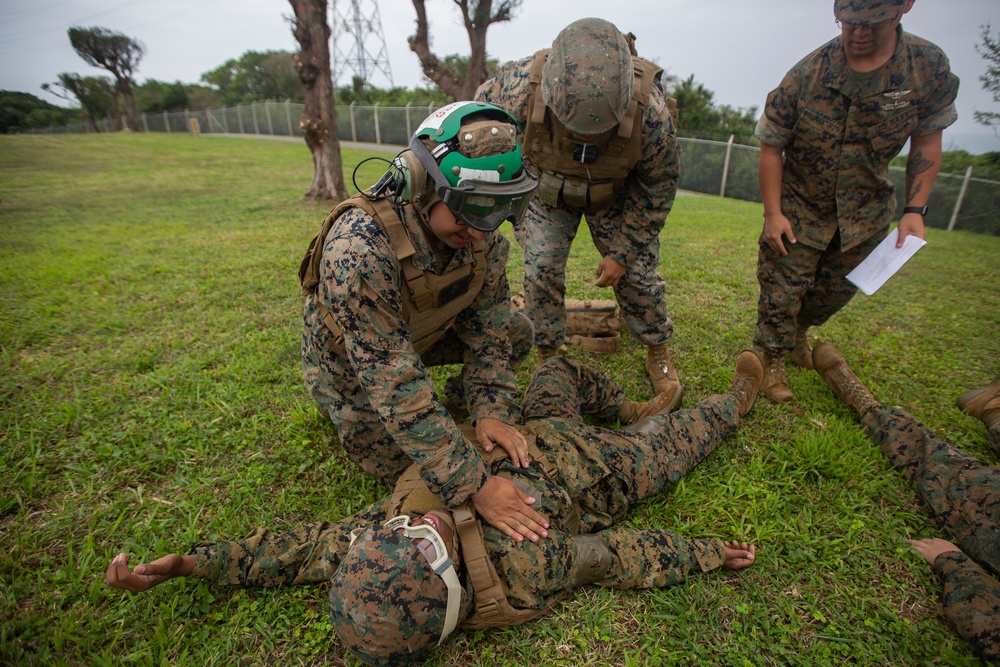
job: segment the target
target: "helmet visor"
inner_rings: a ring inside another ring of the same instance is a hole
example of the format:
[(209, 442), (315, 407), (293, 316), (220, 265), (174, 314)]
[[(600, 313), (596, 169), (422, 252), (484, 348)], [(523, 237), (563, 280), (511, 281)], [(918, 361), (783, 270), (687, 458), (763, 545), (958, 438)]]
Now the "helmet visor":
[(457, 220), (479, 231), (490, 232), (496, 230), (506, 219), (515, 225), (524, 215), (538, 182), (537, 178), (522, 167), (517, 178), (507, 181), (485, 180), (486, 173), (470, 169), (461, 174), (457, 185), (451, 185), (440, 170), (435, 159), (420, 139), (415, 137), (408, 146), (416, 155), (434, 181), (436, 191)]

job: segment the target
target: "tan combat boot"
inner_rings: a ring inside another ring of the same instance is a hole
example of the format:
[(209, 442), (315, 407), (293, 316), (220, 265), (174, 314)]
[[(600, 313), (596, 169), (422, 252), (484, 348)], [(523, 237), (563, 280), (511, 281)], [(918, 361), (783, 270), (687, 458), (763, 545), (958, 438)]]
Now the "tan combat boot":
[(789, 357), (790, 361), (794, 364), (800, 367), (811, 369), (813, 368), (812, 353), (808, 339), (808, 327), (797, 323), (795, 342), (795, 346)]
[(1000, 374), (989, 386), (972, 390), (962, 395), (957, 401), (958, 408), (973, 417), (982, 420), (988, 429), (994, 426), (1000, 419)]
[(671, 412), (677, 408), (680, 403), (684, 388), (679, 386), (677, 390), (659, 394), (649, 401), (639, 402), (626, 398), (623, 401), (618, 410), (618, 419), (624, 425), (631, 424), (641, 419), (657, 414)]
[(764, 378), (764, 366), (758, 354), (753, 350), (743, 350), (738, 359), (734, 380), (727, 393), (733, 396), (737, 403), (739, 414), (741, 418), (751, 410), (755, 403), (757, 395)]
[(879, 405), (878, 401), (873, 396), (850, 369), (845, 359), (836, 347), (827, 343), (818, 343), (813, 350), (813, 364), (815, 369), (837, 396), (855, 410), (859, 417), (864, 415), (868, 410)]
[(647, 347), (647, 357), (645, 365), (645, 369), (651, 380), (655, 391), (660, 394), (677, 390), (680, 386), (676, 368), (673, 363), (670, 354), (665, 345), (652, 345)]
[(768, 398), (779, 403), (786, 403), (792, 401), (794, 397), (785, 372), (785, 356), (771, 356), (758, 350), (758, 352), (764, 367), (764, 377), (760, 388)]

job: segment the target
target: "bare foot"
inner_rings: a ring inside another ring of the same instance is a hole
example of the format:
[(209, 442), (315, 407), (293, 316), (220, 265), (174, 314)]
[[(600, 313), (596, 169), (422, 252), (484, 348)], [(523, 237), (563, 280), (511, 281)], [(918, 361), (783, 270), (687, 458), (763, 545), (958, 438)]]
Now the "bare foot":
[(121, 553), (112, 560), (107, 569), (105, 581), (108, 586), (136, 593), (142, 592), (172, 578), (190, 575), (193, 570), (196, 556), (182, 556), (178, 554), (170, 554), (162, 557), (148, 564), (140, 564), (130, 571), (127, 563), (128, 558), (126, 554)]
[(932, 567), (938, 555), (942, 553), (953, 551), (962, 552), (957, 545), (940, 538), (930, 538), (919, 540), (908, 540), (913, 549), (923, 557)]
[(754, 545), (734, 540), (728, 542), (724, 542), (725, 550), (725, 559), (723, 565), (724, 568), (732, 570), (738, 570), (754, 565), (756, 550)]

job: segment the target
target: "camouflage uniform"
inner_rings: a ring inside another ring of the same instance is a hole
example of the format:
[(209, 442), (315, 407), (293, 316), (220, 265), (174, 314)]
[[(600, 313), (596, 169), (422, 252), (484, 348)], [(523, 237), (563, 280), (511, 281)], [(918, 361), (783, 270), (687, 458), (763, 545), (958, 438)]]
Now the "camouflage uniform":
[(799, 62), (769, 95), (755, 134), (765, 144), (784, 148), (785, 159), (782, 174), (781, 211), (790, 221), (797, 244), (785, 243), (786, 257), (772, 251), (761, 234), (757, 277), (761, 287), (755, 345), (773, 356), (782, 357), (794, 348), (796, 321), (803, 326), (820, 326), (852, 298), (857, 289), (844, 278), (886, 235), (896, 209), (894, 189), (888, 174), (889, 161), (899, 153), (910, 136), (930, 135), (951, 125), (957, 118), (954, 103), (959, 85), (943, 52), (936, 46), (897, 27), (898, 43), (892, 58), (870, 77), (855, 74), (848, 65), (840, 37), (835, 38)]
[[(861, 419), (869, 435), (898, 469), (915, 485), (945, 532), (951, 536), (964, 553), (946, 552), (936, 558), (934, 565), (944, 587), (942, 602), (944, 614), (954, 625), (960, 635), (966, 639), (988, 660), (1000, 663), (1000, 568), (1000, 469), (963, 453), (937, 437), (918, 421), (898, 408), (878, 406), (867, 411)], [(990, 430), (991, 443), (1000, 443), (1000, 423)]]
[[(674, 484), (737, 427), (738, 413), (734, 397), (715, 395), (693, 409), (655, 417), (663, 429), (654, 435), (617, 432), (582, 423), (581, 411), (613, 419), (625, 391), (601, 373), (557, 356), (543, 363), (528, 390), (523, 407), (526, 422), (537, 432), (537, 444), (559, 471), (558, 482), (552, 482), (536, 467), (516, 469), (505, 459), (494, 463), (492, 472), (532, 488), (537, 501), (535, 508), (550, 518), (549, 536), (537, 542), (517, 543), (483, 522), (485, 545), (511, 604), (520, 609), (546, 609), (546, 598), (573, 588), (586, 563), (579, 553), (572, 535), (595, 532), (612, 553), (612, 565), (598, 585), (621, 588), (649, 588), (676, 584), (692, 572), (706, 572), (723, 565), (725, 550), (719, 539), (690, 539), (670, 530), (612, 529), (631, 505)], [(236, 586), (268, 586), (327, 582), (350, 545), (350, 530), (385, 520), (384, 503), (376, 503), (344, 520), (310, 524), (280, 535), (261, 529), (244, 540), (198, 545), (190, 552), (198, 557), (192, 576)]]
[[(673, 202), (679, 177), (679, 148), (665, 95), (658, 80), (652, 90), (642, 123), (642, 157), (621, 188), (617, 189), (610, 204), (600, 210), (544, 204), (536, 193), (525, 216), (515, 228), (515, 235), (524, 252), (525, 274), (524, 278), (527, 312), (535, 327), (536, 343), (541, 347), (557, 347), (565, 342), (566, 318), (564, 303), (566, 261), (582, 215), (586, 218), (594, 244), (600, 253), (626, 267), (626, 272), (613, 291), (630, 329), (647, 345), (662, 345), (673, 335), (672, 322), (666, 309), (664, 280), (656, 273), (660, 260), (660, 234)], [(527, 120), (529, 78), (536, 55), (504, 64), (498, 75), (482, 84), (475, 99), (489, 102), (506, 110), (523, 125)], [(523, 146), (526, 159), (531, 160), (531, 147)]]
[[(451, 330), (435, 346), (418, 356), (402, 320), (402, 278), (399, 264), (383, 228), (370, 215), (354, 207), (339, 217), (327, 236), (317, 294), (306, 298), (302, 354), (305, 383), (319, 407), (331, 417), (345, 451), (368, 472), (391, 484), (412, 463), (420, 464), (425, 481), (450, 507), (462, 503), (479, 490), (488, 477), (487, 467), (472, 445), (464, 439), (434, 391), (426, 366), (465, 361), (461, 374), (472, 419), (490, 417), (515, 425), (520, 419), (513, 371), (530, 351), (532, 340), (530, 323), (519, 315), (511, 315), (509, 288), (505, 273), (510, 243), (498, 232), (486, 235), (486, 281), (472, 305), (460, 313)], [(413, 206), (400, 208), (401, 216), (415, 250), (412, 260), (416, 268), (440, 274), (452, 267), (473, 262), (471, 244), (442, 257), (430, 245)], [(314, 302), (321, 298), (345, 335), (346, 355), (340, 355), (327, 345), (331, 337)]]

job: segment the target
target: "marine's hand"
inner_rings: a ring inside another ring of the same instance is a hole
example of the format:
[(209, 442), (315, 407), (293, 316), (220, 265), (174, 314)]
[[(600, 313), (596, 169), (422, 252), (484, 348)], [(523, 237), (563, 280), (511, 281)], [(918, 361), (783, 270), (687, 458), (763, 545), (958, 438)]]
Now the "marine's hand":
[(531, 509), (530, 505), (536, 500), (522, 492), (511, 480), (491, 475), (484, 486), (472, 498), (477, 513), (487, 522), (518, 542), (523, 541), (525, 537), (536, 543), (540, 537), (546, 537), (549, 524), (543, 516)]
[(625, 265), (620, 264), (606, 255), (598, 266), (595, 275), (596, 280), (594, 284), (598, 287), (615, 287), (624, 275), (626, 270)]
[(195, 560), (195, 556), (182, 556), (178, 554), (170, 554), (162, 557), (148, 564), (140, 564), (130, 571), (126, 554), (120, 553), (111, 562), (107, 568), (105, 582), (111, 587), (137, 593), (142, 592), (165, 581), (177, 577), (190, 575), (193, 570)]
[(774, 251), (783, 256), (788, 254), (783, 242), (783, 238), (787, 238), (790, 243), (795, 244), (797, 241), (794, 236), (791, 223), (784, 214), (776, 214), (765, 217), (764, 233), (765, 241)]
[(956, 545), (946, 540), (939, 538), (929, 538), (931, 539), (912, 540), (908, 540), (913, 549), (923, 557), (932, 566), (939, 555), (946, 552), (953, 551), (961, 552), (961, 549)]
[(898, 227), (898, 235), (896, 247), (901, 249), (907, 235), (912, 235), (925, 240), (925, 228), (923, 216), (918, 213), (907, 213), (901, 217)]
[(516, 428), (499, 420), (493, 419), (478, 419), (475, 426), (476, 436), (486, 451), (491, 451), (495, 445), (500, 445), (508, 454), (515, 467), (527, 468), (530, 464), (526, 439)]
[(741, 543), (735, 540), (724, 543), (725, 549), (725, 559), (723, 565), (724, 568), (732, 570), (739, 570), (753, 565), (755, 561), (755, 546), (745, 542)]

